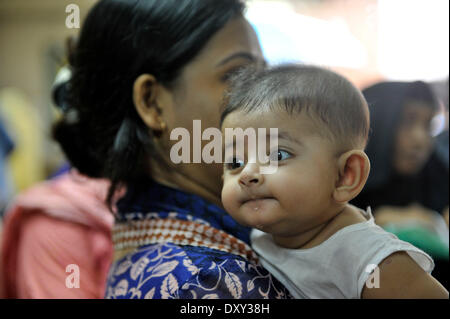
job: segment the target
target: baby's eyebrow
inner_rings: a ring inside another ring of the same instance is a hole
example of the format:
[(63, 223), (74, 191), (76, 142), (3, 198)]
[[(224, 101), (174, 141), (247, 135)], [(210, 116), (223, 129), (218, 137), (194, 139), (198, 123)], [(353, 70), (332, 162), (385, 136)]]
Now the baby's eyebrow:
[[(283, 131), (282, 131), (278, 133), (278, 139), (284, 139), (290, 141), (299, 145), (303, 145), (299, 140), (292, 136), (287, 132)], [(268, 134), (266, 135), (270, 136), (270, 134)]]
[[(278, 139), (284, 139), (290, 141), (299, 145), (303, 145), (300, 141), (292, 136), (287, 132), (283, 131), (282, 131), (278, 133)], [(232, 147), (236, 144), (236, 141), (233, 141), (226, 144), (225, 144), (224, 148), (226, 149)], [(268, 132), (266, 135), (266, 137), (270, 138), (271, 136), (272, 135)], [(268, 139), (267, 141), (269, 141)]]

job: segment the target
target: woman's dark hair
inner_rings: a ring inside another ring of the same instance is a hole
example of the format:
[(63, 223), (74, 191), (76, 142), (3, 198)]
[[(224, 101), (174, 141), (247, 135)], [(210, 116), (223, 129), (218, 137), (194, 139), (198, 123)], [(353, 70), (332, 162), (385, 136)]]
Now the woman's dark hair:
[(144, 159), (156, 155), (152, 143), (152, 134), (139, 117), (133, 103), (132, 90), (134, 82), (139, 75), (147, 73), (154, 75), (158, 82), (167, 87), (173, 86), (183, 67), (195, 57), (216, 32), (232, 19), (242, 15), (245, 5), (239, 0), (101, 0), (90, 11), (84, 23), (78, 40), (69, 57), (72, 74), (71, 80), (67, 84), (67, 103), (69, 107), (64, 118), (54, 126), (53, 135), (62, 148), (71, 164), (83, 174), (93, 177), (107, 178), (112, 182), (106, 202), (111, 206), (111, 199), (119, 184), (127, 184), (143, 174)]

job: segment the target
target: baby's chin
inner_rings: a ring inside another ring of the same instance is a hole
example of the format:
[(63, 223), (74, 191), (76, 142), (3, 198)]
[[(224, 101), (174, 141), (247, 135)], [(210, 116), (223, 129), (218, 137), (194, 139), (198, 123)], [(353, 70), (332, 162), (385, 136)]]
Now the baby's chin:
[(239, 218), (242, 222), (245, 226), (259, 229), (263, 231), (266, 231), (271, 228), (271, 226), (280, 222), (277, 212), (279, 208), (277, 199), (266, 199), (248, 202), (241, 205), (239, 209)]

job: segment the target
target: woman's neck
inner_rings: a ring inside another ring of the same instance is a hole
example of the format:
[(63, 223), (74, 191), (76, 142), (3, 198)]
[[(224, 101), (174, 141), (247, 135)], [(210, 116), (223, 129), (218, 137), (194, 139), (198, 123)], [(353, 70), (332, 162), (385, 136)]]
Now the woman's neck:
[(207, 186), (174, 168), (166, 169), (162, 168), (161, 165), (152, 162), (151, 175), (153, 180), (163, 185), (197, 195), (214, 204), (218, 206), (223, 208), (220, 197), (220, 194), (217, 194), (209, 188)]

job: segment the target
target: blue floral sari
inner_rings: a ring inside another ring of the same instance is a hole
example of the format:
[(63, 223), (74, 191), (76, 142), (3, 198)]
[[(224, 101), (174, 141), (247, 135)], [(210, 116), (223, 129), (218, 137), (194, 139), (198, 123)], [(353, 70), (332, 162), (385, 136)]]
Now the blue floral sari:
[(260, 265), (257, 257), (249, 246), (249, 229), (240, 225), (223, 210), (198, 196), (163, 186), (154, 182), (149, 181), (134, 188), (129, 188), (127, 195), (118, 202), (119, 216), (113, 231), (113, 237), (116, 256), (120, 256), (112, 265), (109, 273), (106, 291), (106, 298), (152, 298), (175, 299), (218, 298), (236, 299), (253, 298), (292, 298), (287, 289)]

